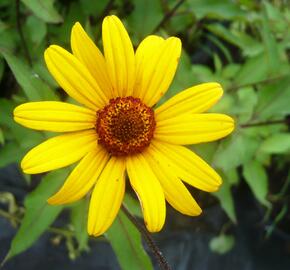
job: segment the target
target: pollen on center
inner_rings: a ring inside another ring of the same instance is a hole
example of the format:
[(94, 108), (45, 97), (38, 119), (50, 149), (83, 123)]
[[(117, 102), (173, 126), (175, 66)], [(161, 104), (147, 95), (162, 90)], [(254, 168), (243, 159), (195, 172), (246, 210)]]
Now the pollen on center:
[(150, 142), (153, 137), (156, 124), (154, 116), (154, 111), (149, 107), (142, 103), (140, 99), (131, 96), (127, 97), (120, 97), (110, 100), (109, 104), (97, 112), (96, 130), (99, 136), (99, 143), (104, 146), (109, 153), (116, 156), (123, 156), (142, 152), (150, 143)]

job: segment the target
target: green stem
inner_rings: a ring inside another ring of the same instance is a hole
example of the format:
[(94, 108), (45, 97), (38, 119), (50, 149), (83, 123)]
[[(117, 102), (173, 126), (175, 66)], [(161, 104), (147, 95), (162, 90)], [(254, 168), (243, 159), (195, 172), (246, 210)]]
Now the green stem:
[[(54, 227), (49, 227), (47, 230), (50, 232), (62, 235), (68, 237), (74, 236), (74, 233), (72, 231)], [(12, 220), (18, 223), (19, 224), (21, 223), (21, 219), (20, 218), (5, 211), (1, 209), (0, 210), (0, 216), (1, 216), (9, 220)]]
[(17, 30), (19, 34), (24, 51), (26, 58), (28, 62), (29, 66), (32, 66), (32, 60), (30, 55), (29, 52), (24, 36), (22, 29), (22, 27), (20, 19), (20, 0), (16, 0), (16, 18)]
[(233, 86), (227, 89), (228, 92), (235, 91), (236, 91), (242, 88), (253, 86), (261, 84), (265, 84), (273, 82), (281, 79), (289, 75), (290, 74), (285, 74), (275, 77), (269, 78), (262, 80), (250, 83), (243, 84), (241, 85)]
[(106, 5), (100, 16), (97, 18), (97, 22), (99, 22), (103, 20), (105, 16), (107, 16), (112, 8), (113, 8), (115, 0), (110, 0)]
[(159, 265), (162, 270), (171, 270), (171, 268), (167, 261), (155, 243), (152, 237), (145, 227), (139, 223), (139, 222), (130, 212), (127, 207), (126, 207), (123, 203), (122, 208), (123, 211), (126, 215), (136, 227), (142, 235), (143, 237), (146, 241), (149, 247), (152, 251), (158, 261)]
[(248, 128), (252, 127), (263, 126), (279, 124), (289, 124), (289, 120), (288, 122), (287, 119), (278, 119), (280, 120), (276, 120), (261, 122), (251, 123), (243, 124), (239, 125), (243, 128)]
[(174, 7), (165, 14), (163, 18), (160, 22), (155, 28), (153, 31), (153, 33), (157, 32), (174, 14), (179, 7), (185, 2), (185, 0), (181, 0), (177, 2)]

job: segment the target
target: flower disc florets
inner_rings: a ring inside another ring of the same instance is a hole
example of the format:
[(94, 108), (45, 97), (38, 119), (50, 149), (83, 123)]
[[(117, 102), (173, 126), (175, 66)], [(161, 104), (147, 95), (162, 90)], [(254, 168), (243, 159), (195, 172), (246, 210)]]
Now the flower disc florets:
[(120, 97), (110, 100), (110, 103), (101, 110), (97, 112), (96, 130), (99, 136), (99, 143), (105, 147), (110, 154), (117, 156), (121, 156), (139, 153), (150, 144), (150, 142), (153, 136), (156, 124), (154, 116), (154, 111), (149, 107), (142, 103), (140, 99), (130, 96), (128, 97)]

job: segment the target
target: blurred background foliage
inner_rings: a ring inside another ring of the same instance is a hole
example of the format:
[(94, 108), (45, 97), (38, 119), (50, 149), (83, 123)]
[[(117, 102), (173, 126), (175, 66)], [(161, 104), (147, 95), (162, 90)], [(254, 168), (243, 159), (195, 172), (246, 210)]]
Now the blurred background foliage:
[[(236, 199), (234, 195), (239, 193), (240, 185), (247, 184), (263, 214), (260, 222), (265, 224), (265, 237), (270, 237), (273, 231), (278, 230), (290, 236), (289, 197), (290, 125), (290, 9), (288, 0), (257, 1), (251, 0), (187, 0), (183, 1), (169, 0), (59, 0), (24, 0), (18, 1), (0, 0), (0, 168), (13, 163), (18, 164), (26, 152), (52, 134), (29, 130), (14, 123), (12, 117), (13, 108), (22, 102), (46, 100), (66, 100), (67, 98), (47, 71), (43, 58), (43, 52), (51, 44), (58, 44), (70, 50), (70, 31), (73, 24), (78, 20), (101, 48), (101, 22), (105, 15), (116, 14), (124, 21), (135, 47), (146, 36), (153, 33), (166, 37), (179, 36), (183, 44), (183, 51), (177, 74), (171, 88), (161, 102), (180, 91), (198, 83), (216, 81), (221, 83), (225, 91), (223, 98), (211, 111), (228, 113), (235, 118), (237, 124), (235, 132), (226, 139), (205, 145), (189, 146), (217, 169), (224, 181), (220, 191), (209, 195), (190, 189), (198, 199), (205, 213), (210, 205), (219, 203), (228, 217), (224, 225), (209, 244), (212, 251), (222, 254), (228, 252), (235, 244), (235, 238), (226, 227), (239, 226), (235, 208)], [(46, 199), (61, 186), (69, 170), (65, 169), (39, 176), (25, 175), (27, 195), (23, 203), (11, 190), (0, 189), (0, 216), (9, 220), (12, 226), (19, 227), (6, 258), (7, 260), (31, 247), (41, 234), (47, 231), (52, 232), (54, 244), (65, 241), (69, 258), (74, 259), (90, 247), (86, 230), (86, 219), (87, 199), (71, 205), (55, 207), (47, 205)], [(109, 241), (123, 269), (152, 269), (152, 262), (142, 246), (140, 233), (124, 214), (120, 213), (112, 228), (99, 241)], [(140, 216), (140, 210), (135, 198), (128, 194), (124, 203), (135, 215)], [(55, 227), (55, 220), (61, 212), (68, 213), (65, 224)], [(194, 217), (191, 226), (196, 226)], [(174, 222), (168, 217), (167, 223)]]

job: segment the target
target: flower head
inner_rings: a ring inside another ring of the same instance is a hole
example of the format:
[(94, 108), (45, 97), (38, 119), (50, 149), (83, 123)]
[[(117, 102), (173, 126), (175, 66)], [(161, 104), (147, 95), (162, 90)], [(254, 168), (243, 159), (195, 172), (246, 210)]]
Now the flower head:
[(50, 101), (25, 103), (14, 109), (14, 120), (22, 125), (32, 129), (59, 132), (64, 133), (49, 139), (29, 151), (20, 163), (24, 173), (33, 174), (45, 172), (64, 167), (79, 161), (59, 191), (47, 200), (51, 205), (70, 203), (80, 199), (92, 190), (90, 202), (88, 222), (88, 233), (96, 236), (105, 232), (112, 223), (118, 212), (125, 192), (126, 174), (140, 201), (146, 225), (149, 231), (157, 233), (164, 225), (166, 209), (165, 200), (183, 214), (194, 216), (201, 214), (201, 209), (188, 191), (183, 182), (205, 191), (212, 192), (217, 190), (221, 183), (221, 178), (207, 163), (183, 145), (213, 141), (224, 137), (234, 130), (234, 120), (227, 115), (211, 113), (203, 113), (217, 102), (222, 95), (222, 87), (217, 83), (206, 83), (184, 90), (155, 109), (154, 107), (167, 90), (175, 74), (181, 51), (181, 41), (175, 37), (164, 39), (158, 36), (152, 35), (144, 39), (135, 52), (129, 37), (121, 21), (115, 16), (109, 16), (104, 19), (102, 32), (104, 56), (88, 36), (79, 23), (73, 26), (71, 36), (72, 54), (58, 46), (52, 45), (45, 52), (45, 60), (49, 71), (62, 88), (81, 105)]

